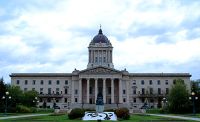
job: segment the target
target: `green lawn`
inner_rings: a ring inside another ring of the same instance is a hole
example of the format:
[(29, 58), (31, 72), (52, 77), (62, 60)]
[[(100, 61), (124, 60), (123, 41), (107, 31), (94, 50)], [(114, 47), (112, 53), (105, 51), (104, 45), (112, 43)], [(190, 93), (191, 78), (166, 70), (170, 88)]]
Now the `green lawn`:
[[(22, 118), (14, 119), (0, 120), (0, 122), (84, 122), (81, 120), (69, 120), (67, 117), (67, 115), (63, 115), (55, 116), (50, 115), (48, 116), (44, 116), (32, 117)], [(131, 116), (130, 120), (125, 120), (122, 122), (155, 122), (153, 121), (160, 122), (169, 122), (174, 121), (172, 122), (178, 121), (191, 122), (195, 122), (193, 121), (188, 121), (184, 120), (176, 119), (161, 117), (154, 116), (142, 115), (143, 114), (139, 115), (140, 114), (136, 115), (131, 115)], [(103, 121), (106, 122), (112, 122), (110, 121)], [(92, 122), (97, 122), (95, 121), (89, 121)]]

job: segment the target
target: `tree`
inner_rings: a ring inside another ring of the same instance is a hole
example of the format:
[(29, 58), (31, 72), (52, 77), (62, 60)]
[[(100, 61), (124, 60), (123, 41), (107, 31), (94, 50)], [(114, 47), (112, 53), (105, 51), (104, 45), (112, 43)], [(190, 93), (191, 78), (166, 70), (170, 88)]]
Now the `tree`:
[[(6, 89), (6, 84), (4, 82), (3, 78), (4, 77), (0, 78), (0, 99), (3, 99), (1, 98), (5, 95)], [(0, 100), (0, 111), (5, 111), (3, 109), (4, 105), (4, 101), (2, 100)]]
[[(29, 107), (34, 107), (37, 103), (36, 99), (34, 98), (37, 97), (38, 97), (38, 93), (36, 91), (32, 90), (30, 91), (28, 91), (24, 92), (24, 96), (23, 105), (25, 105)], [(33, 103), (33, 101), (34, 101), (34, 102)]]
[(169, 104), (168, 103), (169, 107), (168, 105), (169, 108), (169, 112), (174, 113), (181, 113), (188, 112), (189, 106), (190, 105), (189, 102), (190, 104), (189, 97), (189, 91), (187, 89), (186, 85), (185, 85), (183, 80), (181, 79), (175, 79), (174, 82), (175, 80), (176, 84), (172, 86), (171, 90), (170, 90), (168, 98)]

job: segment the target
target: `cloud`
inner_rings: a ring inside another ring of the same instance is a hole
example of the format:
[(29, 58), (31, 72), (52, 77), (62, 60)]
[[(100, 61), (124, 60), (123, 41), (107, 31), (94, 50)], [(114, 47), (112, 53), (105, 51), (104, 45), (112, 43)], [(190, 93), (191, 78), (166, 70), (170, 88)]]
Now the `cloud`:
[(189, 72), (194, 74), (193, 80), (200, 77), (197, 70), (193, 67), (199, 68), (199, 64), (200, 56), (200, 51), (198, 47), (200, 44), (199, 26), (200, 14), (199, 6), (200, 2), (196, 1), (188, 1), (140, 0), (141, 1), (126, 0), (122, 1), (118, 0), (113, 1), (101, 0), (87, 0), (83, 1), (75, 0), (62, 1), (52, 0), (32, 0), (30, 1), (22, 0), (17, 2), (13, 1), (8, 2), (2, 1), (0, 3), (0, 50), (1, 57), (0, 64), (1, 67), (0, 72), (8, 82), (9, 80), (8, 74), (15, 72), (70, 72), (75, 68), (80, 69), (86, 69), (88, 57), (87, 51), (87, 47), (94, 36), (98, 33), (99, 25), (102, 25), (103, 32), (110, 40), (114, 47), (114, 64), (117, 69), (122, 69), (126, 67), (131, 72)]

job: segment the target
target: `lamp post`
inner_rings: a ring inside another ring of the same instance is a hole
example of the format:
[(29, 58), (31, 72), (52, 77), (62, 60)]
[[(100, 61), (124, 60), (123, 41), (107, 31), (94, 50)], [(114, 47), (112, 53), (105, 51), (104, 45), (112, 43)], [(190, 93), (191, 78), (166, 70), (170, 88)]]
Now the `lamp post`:
[(11, 99), (11, 96), (9, 96), (9, 92), (7, 90), (5, 93), (5, 96), (2, 97), (2, 99), (5, 99), (5, 116), (7, 113), (7, 105), (8, 99)]
[(193, 108), (193, 114), (195, 114), (196, 113), (195, 108), (195, 100), (199, 99), (197, 98), (199, 97), (195, 97), (195, 92), (192, 92), (191, 95), (192, 96), (188, 98), (191, 100), (192, 100)]
[(161, 102), (163, 103), (163, 108), (165, 108), (167, 103), (168, 102), (166, 98), (164, 97)]
[(39, 103), (39, 101), (37, 97), (35, 97), (33, 101), (34, 104), (35, 102), (36, 106), (37, 108), (37, 103)]

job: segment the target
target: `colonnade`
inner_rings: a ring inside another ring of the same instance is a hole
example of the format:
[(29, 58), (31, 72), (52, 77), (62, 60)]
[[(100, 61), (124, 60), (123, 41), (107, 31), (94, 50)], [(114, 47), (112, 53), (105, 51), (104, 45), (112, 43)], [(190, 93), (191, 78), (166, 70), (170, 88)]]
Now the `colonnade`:
[[(103, 87), (102, 91), (104, 103), (108, 103), (106, 101), (107, 99), (106, 98), (108, 94), (108, 90), (105, 89), (108, 88), (107, 84), (109, 84), (106, 82), (110, 82), (111, 85), (109, 87), (111, 87), (111, 95), (110, 93), (111, 99), (111, 104), (116, 102), (117, 101), (118, 103), (122, 103), (123, 102), (122, 99), (122, 83), (121, 79), (107, 78), (85, 78), (83, 79), (79, 79), (78, 88), (79, 88), (78, 91), (79, 91), (78, 94), (78, 103), (82, 103), (83, 102), (83, 91), (82, 93), (83, 85), (83, 80), (87, 81), (86, 82), (86, 88), (83, 89), (86, 89), (86, 95), (84, 93), (84, 97), (85, 95), (86, 97), (86, 103), (90, 103), (90, 87), (92, 87), (90, 83), (90, 82), (94, 82), (94, 96), (95, 96), (94, 98), (95, 102), (96, 102), (98, 91), (99, 93), (98, 88), (99, 88), (98, 83), (99, 81), (103, 81), (103, 83), (102, 87)], [(118, 83), (118, 87), (117, 89), (120, 90), (116, 93), (114, 93), (115, 91), (115, 86), (117, 86)], [(119, 97), (115, 100), (115, 96)], [(116, 82), (117, 84), (115, 84)]]

